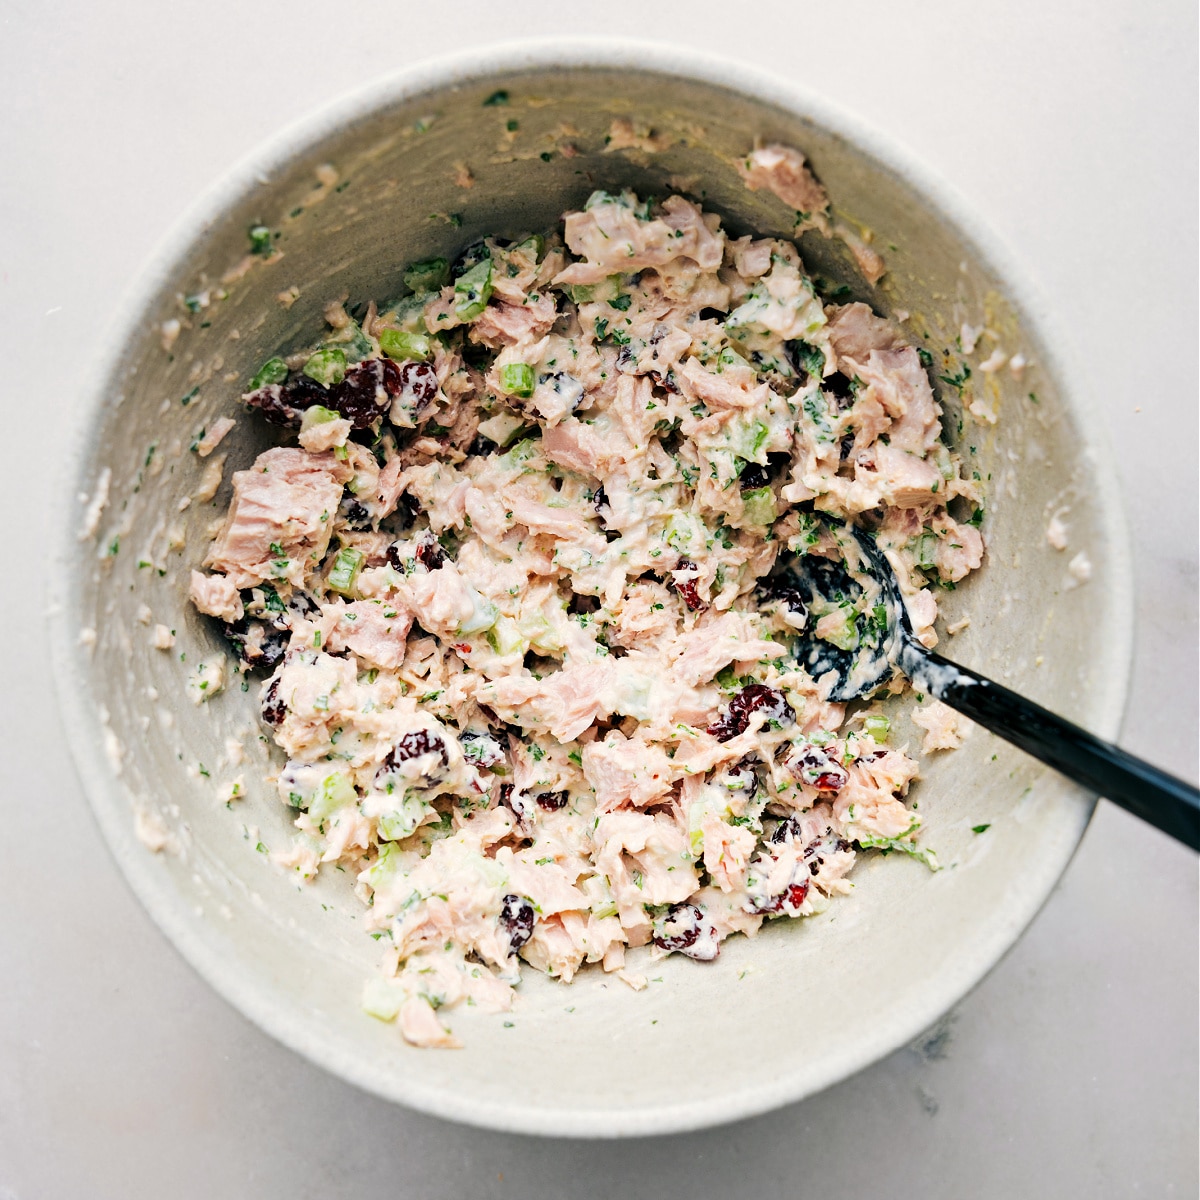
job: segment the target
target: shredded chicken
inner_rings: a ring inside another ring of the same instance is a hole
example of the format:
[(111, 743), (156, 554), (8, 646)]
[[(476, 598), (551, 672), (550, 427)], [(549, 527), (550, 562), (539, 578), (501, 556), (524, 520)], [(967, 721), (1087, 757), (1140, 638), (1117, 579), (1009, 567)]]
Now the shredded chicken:
[[(754, 933), (764, 920), (812, 915), (845, 891), (857, 854), (873, 846), (915, 854), (920, 817), (905, 801), (918, 765), (877, 733), (852, 732), (792, 651), (803, 617), (766, 604), (762, 584), (785, 552), (828, 554), (813, 512), (866, 523), (896, 565), (917, 635), (933, 639), (934, 583), (952, 584), (982, 563), (983, 539), (946, 506), (976, 493), (941, 437), (940, 410), (921, 359), (897, 327), (861, 304), (825, 305), (791, 241), (727, 237), (717, 216), (676, 195), (657, 203), (600, 191), (547, 237), (477, 242), (452, 268), (440, 260), (411, 267), (413, 294), (357, 324), (335, 303), (326, 341), (243, 399), (300, 441), (268, 450), (235, 476), (227, 518), (190, 588), (195, 607), (222, 622), (243, 671), (260, 671), (262, 720), (285, 756), (277, 786), (300, 832), (276, 862), (305, 879), (334, 864), (356, 876), (370, 931), (387, 939), (384, 974), (366, 1007), (418, 1046), (457, 1046), (443, 1015), (459, 1003), (505, 1011), (523, 963), (567, 982), (588, 963), (641, 987), (626, 965), (627, 949), (714, 959), (725, 936)], [(742, 163), (749, 187), (769, 187), (803, 213), (823, 214), (829, 200), (797, 151), (771, 145)], [(936, 706), (920, 711), (928, 749), (954, 743), (954, 723)], [(825, 613), (815, 636), (845, 637), (845, 619)]]

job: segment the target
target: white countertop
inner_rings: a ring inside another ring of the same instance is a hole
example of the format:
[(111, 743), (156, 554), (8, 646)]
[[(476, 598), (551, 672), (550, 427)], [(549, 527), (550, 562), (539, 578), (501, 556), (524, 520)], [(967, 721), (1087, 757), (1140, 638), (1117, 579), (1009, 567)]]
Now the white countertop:
[(775, 0), (748, 9), (701, 0), (670, 6), (612, 0), (598, 8), (519, 1), (434, 5), (213, 0), (190, 6), (140, 0), (67, 0), (60, 4), (7, 3), (0, 12), (0, 206), (0, 297), (8, 447), (0, 486), (13, 513), (3, 708), (8, 737), (0, 859), (0, 1200), (291, 1197), (759, 1197), (1191, 1197), (1197, 1194), (1197, 868), (1194, 856), (1104, 803), (1062, 883), (1023, 941), (934, 1034), (812, 1100), (730, 1129), (620, 1144), (547, 1141), (481, 1132), (423, 1117), (354, 1091), (266, 1038), (206, 988), (150, 923), (112, 864), (66, 758), (50, 690), (38, 594), (57, 433), (70, 422), (76, 387), (116, 298), (170, 222), (226, 166), (284, 123), (342, 91), (415, 59), (493, 40), (542, 33), (637, 33), (724, 52), (822, 89), (914, 150), (956, 185), (1039, 277), (1090, 372), (1096, 414), (1116, 446), (1135, 540), (1139, 641), (1123, 744), (1194, 780), (1197, 754), (1197, 217), (1196, 8), (1193, 0), (1008, 0), (1000, 4), (849, 2), (812, 6)]

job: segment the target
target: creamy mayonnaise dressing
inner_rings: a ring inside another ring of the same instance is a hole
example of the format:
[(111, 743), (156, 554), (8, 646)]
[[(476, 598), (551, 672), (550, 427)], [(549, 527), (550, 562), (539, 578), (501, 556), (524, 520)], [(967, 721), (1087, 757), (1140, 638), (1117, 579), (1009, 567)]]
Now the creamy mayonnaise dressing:
[[(385, 961), (363, 1004), (417, 1045), (456, 1046), (440, 1012), (465, 1002), (492, 1012), (510, 1008), (522, 962), (566, 982), (590, 962), (640, 988), (645, 978), (626, 967), (630, 947), (710, 961), (731, 933), (753, 934), (765, 920), (813, 915), (851, 888), (848, 875), (864, 847), (913, 853), (921, 818), (904, 801), (918, 765), (888, 742), (888, 722), (876, 708), (847, 714), (796, 661), (792, 642), (802, 628), (851, 650), (867, 613), (845, 606), (809, 613), (777, 570), (789, 554), (838, 555), (819, 513), (871, 529), (896, 572), (916, 636), (934, 645), (935, 585), (951, 585), (981, 564), (977, 488), (941, 437), (940, 410), (917, 350), (864, 304), (826, 304), (790, 240), (727, 236), (718, 217), (677, 194), (655, 203), (627, 192), (595, 195), (546, 237), (482, 240), (457, 261), (413, 264), (403, 299), (352, 314), (331, 305), (328, 336), (315, 350), (265, 364), (244, 400), (282, 428), (285, 440), (235, 476), (229, 512), (189, 590), (196, 607), (220, 621), (244, 671), (263, 671), (262, 718), (284, 757), (276, 784), (300, 834), (274, 861), (305, 879), (336, 865), (353, 874)], [(772, 189), (819, 227), (829, 201), (797, 152), (768, 146), (742, 164), (748, 186)], [(941, 705), (920, 711), (928, 748), (956, 745), (962, 732)], [(228, 683), (221, 663), (193, 667), (188, 689), (198, 703)], [(233, 424), (216, 422), (202, 444), (210, 452)]]

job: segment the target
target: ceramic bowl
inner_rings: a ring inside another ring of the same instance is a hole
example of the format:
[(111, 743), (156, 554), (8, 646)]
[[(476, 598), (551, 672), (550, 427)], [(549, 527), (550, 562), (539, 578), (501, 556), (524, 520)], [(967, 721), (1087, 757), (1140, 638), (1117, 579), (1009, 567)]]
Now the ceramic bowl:
[[(854, 872), (855, 893), (814, 920), (770, 923), (755, 940), (731, 939), (711, 966), (676, 956), (654, 967), (641, 994), (590, 968), (569, 988), (528, 971), (509, 1019), (457, 1010), (462, 1051), (418, 1051), (360, 1009), (361, 984), (378, 959), (346, 877), (335, 871), (303, 890), (255, 849), (287, 844), (288, 814), (261, 779), (271, 760), (256, 720), (256, 684), (193, 705), (184, 684), (195, 663), (225, 654), (212, 628), (185, 603), (186, 580), (228, 498), (229, 478), (269, 442), (268, 431), (237, 405), (245, 381), (264, 358), (312, 343), (329, 299), (389, 297), (409, 260), (457, 250), (482, 233), (545, 229), (597, 187), (694, 193), (734, 231), (790, 236), (794, 214), (770, 194), (747, 191), (732, 164), (759, 139), (800, 146), (831, 193), (838, 217), (883, 252), (889, 271), (877, 288), (865, 284), (841, 243), (806, 233), (801, 248), (811, 271), (888, 315), (904, 309), (918, 342), (973, 366), (965, 397), (939, 381), (949, 435), (986, 482), (987, 567), (942, 601), (946, 621), (972, 620), (941, 648), (1106, 737), (1118, 731), (1131, 643), (1129, 571), (1114, 476), (1044, 309), (1015, 266), (945, 185), (822, 98), (747, 68), (670, 49), (589, 42), (510, 46), (427, 65), (383, 81), (296, 124), (239, 166), (187, 214), (124, 302), (82, 399), (53, 583), (55, 669), (73, 755), (102, 830), (131, 886), (176, 947), (227, 1000), (281, 1042), (368, 1091), (434, 1114), (502, 1129), (552, 1135), (623, 1136), (689, 1129), (752, 1115), (827, 1087), (913, 1038), (964, 996), (1015, 941), (1054, 886), (1086, 827), (1093, 800), (1054, 774), (977, 729), (959, 752), (923, 760), (916, 800), (944, 869), (933, 875), (920, 862), (868, 856)], [(964, 323), (992, 328), (1005, 352), (1025, 356), (1024, 373), (978, 369), (994, 342), (964, 356), (954, 343)], [(235, 430), (208, 460), (189, 447), (220, 413), (238, 417)], [(606, 137), (619, 119), (656, 136), (658, 149), (615, 149)], [(1073, 547), (1065, 556), (1046, 544), (1047, 520), (1069, 506)], [(277, 254), (247, 257), (249, 226), (270, 228)], [(1091, 563), (1091, 582), (1073, 587), (1066, 559), (1081, 550)], [(226, 808), (216, 792), (241, 772), (248, 797)], [(243, 740), (248, 761), (236, 770), (227, 760), (227, 738)], [(151, 645), (157, 624), (176, 632), (170, 652)]]

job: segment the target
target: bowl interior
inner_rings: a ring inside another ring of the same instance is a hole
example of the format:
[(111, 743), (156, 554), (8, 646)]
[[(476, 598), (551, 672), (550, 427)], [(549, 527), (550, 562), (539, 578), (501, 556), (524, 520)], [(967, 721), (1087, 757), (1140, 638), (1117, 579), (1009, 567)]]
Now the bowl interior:
[[(1123, 545), (1090, 438), (1012, 277), (911, 176), (844, 137), (838, 120), (744, 80), (738, 87), (679, 75), (658, 66), (487, 66), (445, 73), (442, 84), (395, 84), (316, 121), (236, 176), (152, 270), (98, 377), (59, 576), (58, 674), (78, 762), (107, 837), (143, 901), (203, 975), (268, 1031), (335, 1071), (383, 1095), (448, 1116), (535, 1133), (639, 1134), (731, 1119), (810, 1093), (896, 1047), (963, 995), (1021, 932), (1063, 869), (1091, 810), (1078, 790), (978, 729), (957, 753), (925, 759), (916, 796), (943, 871), (893, 857), (861, 862), (853, 895), (814, 920), (770, 924), (756, 940), (732, 939), (712, 966), (675, 957), (654, 967), (643, 994), (589, 968), (568, 988), (528, 972), (510, 1019), (455, 1012), (462, 1052), (417, 1051), (359, 1009), (361, 984), (378, 960), (347, 879), (336, 872), (301, 890), (255, 848), (286, 845), (289, 818), (263, 777), (272, 761), (256, 721), (257, 683), (194, 706), (183, 685), (195, 662), (224, 654), (212, 628), (186, 605), (186, 581), (229, 497), (229, 479), (271, 439), (237, 404), (247, 378), (266, 357), (312, 343), (329, 300), (385, 299), (397, 292), (401, 268), (416, 257), (454, 253), (478, 235), (546, 229), (597, 187), (688, 192), (721, 214), (730, 230), (790, 236), (793, 214), (771, 195), (746, 191), (731, 164), (760, 137), (803, 148), (851, 227), (870, 230), (890, 269), (877, 289), (861, 280), (842, 244), (809, 233), (800, 246), (811, 271), (889, 315), (906, 309), (916, 343), (973, 365), (966, 401), (999, 415), (996, 424), (965, 409), (954, 388), (938, 384), (950, 437), (986, 482), (986, 568), (941, 601), (946, 620), (973, 619), (941, 649), (1099, 732), (1113, 733), (1123, 691), (1126, 642)], [(993, 342), (968, 359), (954, 343), (963, 321), (994, 329), (1004, 350), (1030, 360), (1023, 377), (978, 371)], [(202, 461), (189, 447), (221, 413), (238, 424), (213, 457)], [(613, 150), (606, 140), (618, 118), (655, 137), (657, 149)], [(1047, 520), (1069, 506), (1073, 548), (1065, 555), (1046, 545)], [(247, 227), (262, 221), (275, 233), (275, 256), (247, 258)], [(76, 539), (103, 475), (110, 493), (91, 537)], [(1067, 559), (1082, 547), (1093, 565), (1090, 584), (1068, 588)], [(217, 799), (218, 787), (243, 773), (248, 797), (227, 807)], [(224, 458), (223, 482), (209, 501), (195, 498), (207, 470)], [(156, 623), (176, 631), (172, 652), (151, 648)], [(229, 738), (245, 747), (245, 765), (230, 763)], [(152, 855), (134, 828), (168, 843)]]

